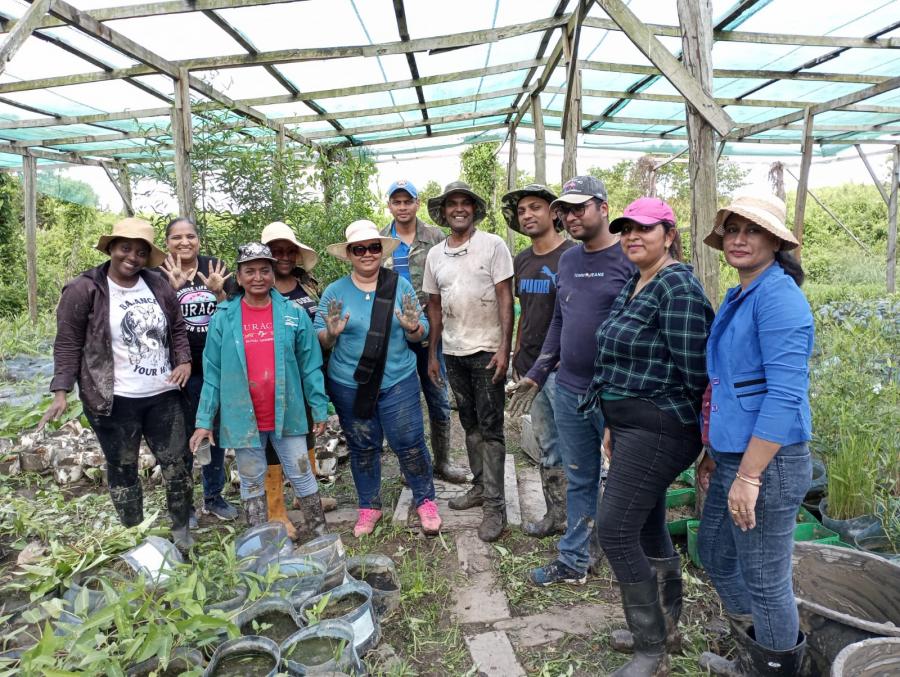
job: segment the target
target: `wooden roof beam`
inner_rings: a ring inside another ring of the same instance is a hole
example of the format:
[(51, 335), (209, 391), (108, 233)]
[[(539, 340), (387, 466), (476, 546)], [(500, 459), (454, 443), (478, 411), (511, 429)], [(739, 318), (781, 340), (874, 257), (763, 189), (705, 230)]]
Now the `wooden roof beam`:
[[(410, 38), (403, 0), (393, 0), (394, 11), (400, 37), (402, 42), (409, 42)], [(431, 135), (431, 126), (427, 124), (428, 118), (428, 112), (423, 90), (421, 86), (416, 86), (415, 90), (418, 102), (422, 105), (422, 116), (426, 123), (426, 135)], [(406, 57), (411, 76), (414, 80), (420, 77), (416, 60), (414, 53), (406, 52)]]
[(85, 157), (77, 153), (69, 152), (60, 152), (43, 149), (31, 148), (18, 148), (6, 143), (0, 143), (0, 153), (4, 153), (22, 156), (30, 156), (35, 158), (74, 164), (96, 166), (102, 166), (110, 161)]
[[(516, 111), (511, 107), (477, 111), (431, 118), (431, 125), (438, 125), (452, 122), (463, 121), (496, 116), (504, 116)], [(387, 123), (347, 129), (353, 134), (357, 135), (414, 128), (426, 126), (423, 121), (406, 121), (398, 123)], [(336, 136), (332, 131), (308, 133), (309, 139), (321, 139)]]
[(34, 31), (53, 4), (54, 0), (37, 0), (27, 9), (21, 20), (17, 22), (0, 47), (0, 73), (4, 72), (7, 64), (11, 61), (20, 47)]

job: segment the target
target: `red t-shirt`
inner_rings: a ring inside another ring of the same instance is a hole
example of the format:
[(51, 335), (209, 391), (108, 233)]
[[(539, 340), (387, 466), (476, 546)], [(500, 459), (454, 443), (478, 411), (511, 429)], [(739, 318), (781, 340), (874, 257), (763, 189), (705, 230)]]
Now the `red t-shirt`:
[(259, 431), (275, 431), (275, 360), (272, 303), (262, 308), (254, 308), (242, 300), (242, 322), (249, 388)]

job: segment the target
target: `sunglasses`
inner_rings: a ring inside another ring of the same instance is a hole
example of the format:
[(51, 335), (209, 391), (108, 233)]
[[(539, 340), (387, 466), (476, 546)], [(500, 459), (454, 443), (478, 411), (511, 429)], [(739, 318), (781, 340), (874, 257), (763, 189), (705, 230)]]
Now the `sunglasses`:
[(570, 213), (579, 218), (583, 216), (588, 205), (594, 202), (594, 199), (590, 199), (585, 202), (580, 204), (561, 204), (556, 207), (555, 213), (558, 218), (564, 218)]
[(356, 257), (363, 257), (367, 252), (371, 254), (381, 254), (383, 250), (381, 242), (377, 242), (366, 245), (352, 245), (348, 246), (348, 250)]

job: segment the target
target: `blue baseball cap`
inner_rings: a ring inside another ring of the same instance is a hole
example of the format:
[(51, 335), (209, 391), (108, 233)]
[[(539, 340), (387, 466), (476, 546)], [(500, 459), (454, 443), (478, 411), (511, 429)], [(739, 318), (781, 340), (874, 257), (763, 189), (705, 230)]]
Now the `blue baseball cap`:
[(418, 195), (417, 190), (411, 182), (405, 179), (399, 179), (391, 184), (387, 192), (388, 200), (397, 190), (402, 190), (406, 192), (414, 199), (418, 199)]

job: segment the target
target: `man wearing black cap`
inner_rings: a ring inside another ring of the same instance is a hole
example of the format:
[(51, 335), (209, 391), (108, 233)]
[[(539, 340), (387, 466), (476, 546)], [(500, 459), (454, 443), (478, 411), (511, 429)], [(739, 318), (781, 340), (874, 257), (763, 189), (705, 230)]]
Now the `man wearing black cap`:
[(449, 238), (428, 252), (422, 289), (429, 294), (428, 317), (431, 324), (429, 374), (435, 383), (441, 379), (436, 350), (442, 339), (449, 381), (456, 398), (461, 423), (466, 433), (467, 454), (473, 475), (473, 487), (468, 493), (450, 500), (451, 509), (463, 509), (483, 505), (483, 518), (477, 534), (482, 541), (493, 541), (500, 537), (506, 525), (504, 490), (505, 439), (504, 432), (505, 381), (511, 345), (513, 318), (512, 278), (513, 262), (505, 243), (498, 236), (476, 230), (475, 225), (487, 215), (487, 204), (465, 182), (457, 181), (448, 185), (442, 194), (428, 201), (429, 214), (437, 224), (450, 228)]
[[(515, 376), (526, 375), (538, 357), (553, 315), (556, 297), (556, 283), (559, 260), (564, 251), (577, 245), (559, 235), (562, 225), (555, 217), (549, 206), (557, 197), (544, 185), (532, 184), (522, 189), (509, 192), (502, 199), (502, 212), (510, 228), (530, 237), (532, 245), (518, 254), (514, 261), (514, 290), (519, 299), (521, 310), (513, 359), (513, 367)], [(566, 520), (566, 480), (559, 453), (558, 431), (554, 419), (554, 405), (556, 393), (556, 370), (551, 372), (530, 408), (532, 428), (540, 450), (540, 475), (547, 511), (540, 521), (523, 524), (523, 532), (538, 538), (565, 533)]]
[(558, 545), (559, 556), (549, 565), (532, 570), (528, 578), (537, 585), (544, 586), (556, 583), (585, 583), (598, 504), (601, 467), (600, 451), (605, 424), (598, 410), (584, 415), (577, 411), (578, 404), (590, 385), (596, 348), (595, 331), (608, 315), (614, 301), (634, 270), (618, 243), (618, 237), (609, 232), (607, 193), (602, 181), (590, 176), (578, 176), (564, 183), (562, 195), (550, 205), (571, 236), (582, 243), (560, 256), (554, 316), (539, 355), (526, 376), (521, 379), (510, 407), (511, 416), (526, 412), (547, 378), (558, 363), (555, 419), (560, 435), (560, 452), (567, 479), (567, 530)]
[[(391, 184), (387, 192), (388, 208), (393, 217), (393, 221), (379, 233), (383, 236), (398, 239), (402, 242), (390, 257), (385, 258), (383, 266), (394, 270), (412, 283), (422, 307), (427, 308), (428, 294), (422, 291), (425, 263), (428, 251), (446, 238), (445, 234), (439, 228), (427, 224), (417, 217), (419, 202), (417, 190), (410, 180), (400, 179)], [(440, 342), (435, 351), (439, 365), (442, 379), (440, 383), (434, 383), (428, 376), (430, 338), (418, 343), (409, 342), (409, 347), (416, 356), (419, 379), (426, 402), (430, 421), (430, 434), (434, 477), (459, 485), (466, 481), (466, 473), (450, 464), (450, 404), (446, 381), (446, 367)]]

